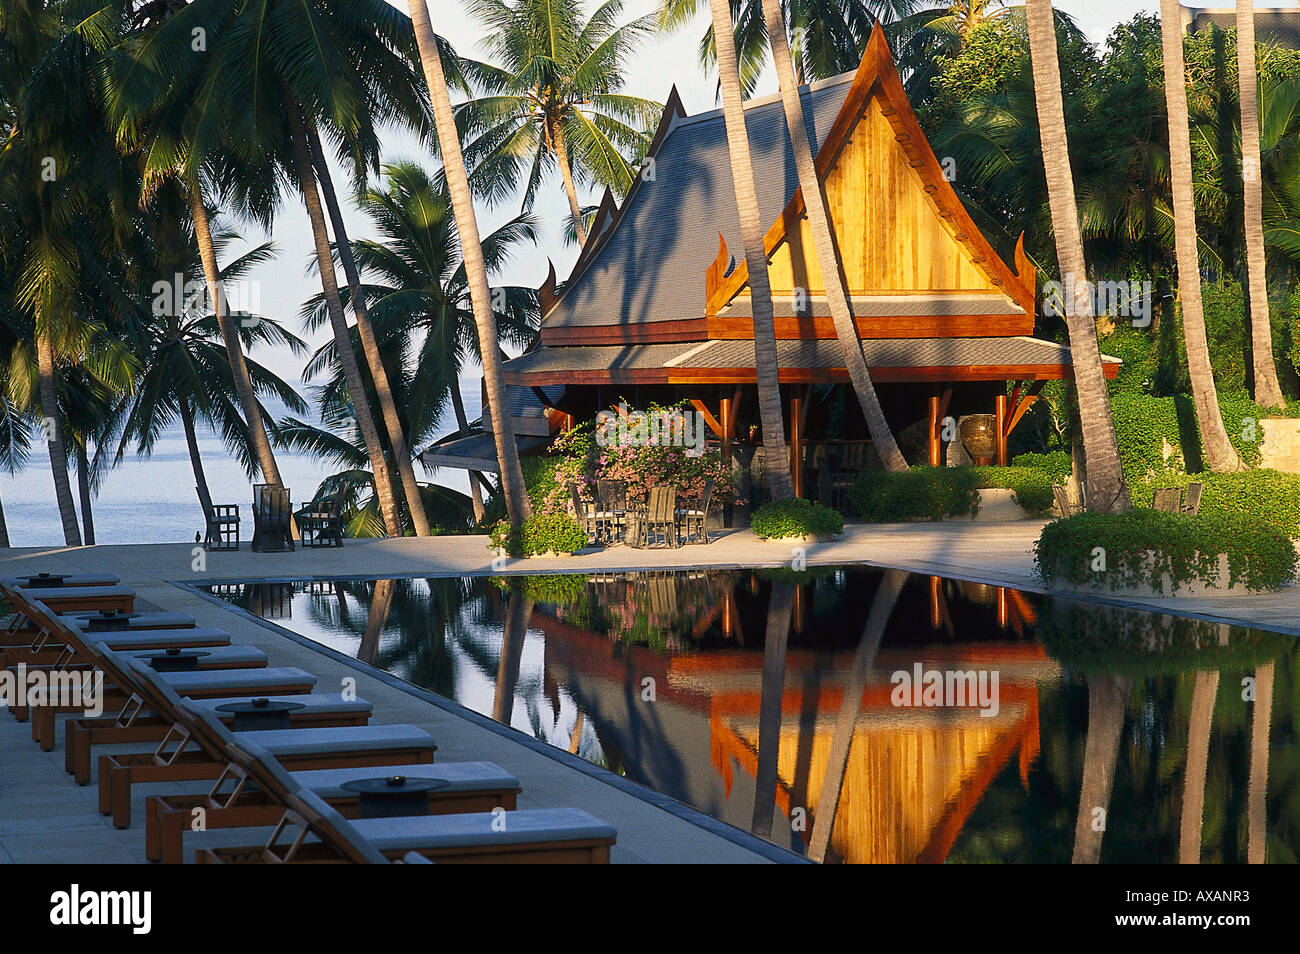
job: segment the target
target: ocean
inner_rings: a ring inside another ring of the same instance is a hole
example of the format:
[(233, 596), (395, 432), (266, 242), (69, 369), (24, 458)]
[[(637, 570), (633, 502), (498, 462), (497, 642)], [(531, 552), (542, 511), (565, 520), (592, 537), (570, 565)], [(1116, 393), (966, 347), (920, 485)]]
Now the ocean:
[[(157, 442), (150, 458), (140, 459), (129, 453), (120, 465), (105, 476), (91, 507), (97, 544), (192, 542), (204, 524), (183, 430), (178, 420)], [(27, 464), (16, 476), (0, 471), (0, 496), (12, 547), (62, 547), (64, 543), (46, 445), (37, 439)], [(205, 471), (214, 504), (239, 504), (251, 535), (252, 481), (215, 435), (201, 426), (198, 437)], [(276, 460), (295, 507), (312, 497), (321, 481), (337, 468), (304, 455), (276, 448)], [(430, 471), (416, 463), (416, 477), (422, 482), (436, 482), (469, 493), (466, 472), (447, 469)], [(471, 421), (480, 415), (478, 379), (461, 382), (468, 416)], [(279, 420), (286, 412), (285, 408), (268, 401), (268, 410)], [(439, 437), (455, 428), (449, 414), (439, 432)], [(77, 496), (76, 473), (72, 470), (73, 494)], [(307, 398), (310, 392), (304, 387), (298, 391)]]

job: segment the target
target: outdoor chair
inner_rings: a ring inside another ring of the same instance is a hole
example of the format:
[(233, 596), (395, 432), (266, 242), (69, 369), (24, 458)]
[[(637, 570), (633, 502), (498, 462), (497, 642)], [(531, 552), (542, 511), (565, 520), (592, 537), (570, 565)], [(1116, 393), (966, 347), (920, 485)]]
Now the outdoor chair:
[(700, 500), (688, 502), (687, 507), (677, 510), (677, 535), (679, 540), (686, 543), (701, 543), (706, 544), (710, 542), (707, 528), (708, 516), (715, 487), (714, 481), (710, 478), (705, 484)]
[(627, 509), (626, 494), (626, 482), (620, 480), (600, 479), (597, 483), (597, 503), (595, 515), (598, 535), (606, 544), (616, 542), (625, 530)]
[(1181, 512), (1182, 492), (1179, 488), (1158, 488), (1154, 491), (1153, 500), (1153, 508), (1158, 511), (1174, 513)]
[(343, 534), (342, 511), (344, 491), (340, 490), (329, 498), (314, 500), (297, 512), (296, 517), (303, 548), (336, 547), (343, 547)]
[[(205, 742), (222, 747), (237, 781), (241, 775), (269, 799), (282, 805), (280, 820), (264, 844), (246, 847), (200, 849), (196, 854), (197, 863), (381, 863), (407, 859), (411, 852), (440, 863), (519, 863), (607, 863), (618, 832), (587, 812), (571, 808), (510, 811), (502, 826), (498, 811), (406, 816), (349, 820), (301, 780), (301, 774), (288, 771), (273, 754), (244, 737), (224, 738), (218, 736)], [(419, 774), (437, 778), (439, 767), (420, 768)], [(307, 835), (314, 834), (320, 841), (308, 842)]]
[(575, 487), (571, 492), (575, 520), (581, 525), (586, 535), (589, 544), (596, 544), (599, 540), (599, 524), (596, 517), (596, 509), (595, 505), (582, 499), (579, 490)]
[[(146, 666), (128, 663), (139, 687), (147, 688), (155, 703), (150, 708), (174, 723), (152, 753), (125, 753), (98, 757), (99, 807), (102, 814), (110, 815), (115, 828), (130, 827), (132, 785), (144, 783), (213, 779), (220, 775), (226, 761), (195, 737), (176, 717), (177, 697), (187, 695), (186, 681), (174, 677), (204, 677), (211, 673), (155, 673)], [(415, 725), (397, 724), (260, 730), (243, 733), (250, 744), (260, 745), (280, 760), (302, 769), (343, 767), (359, 765), (377, 766), (431, 764), (436, 746), (430, 733)]]
[(117, 576), (110, 574), (50, 574), (45, 572), (31, 575), (6, 577), (0, 578), (0, 584), (25, 589), (40, 589), (61, 586), (73, 587), (117, 585), (121, 582)]
[[(213, 711), (184, 700), (177, 714), (187, 730), (222, 752), (226, 765), (207, 793), (199, 795), (153, 795), (146, 801), (146, 857), (151, 861), (182, 863), (184, 834), (197, 810), (205, 812), (205, 830), (276, 826), (284, 816), (284, 801), (250, 776), (249, 752), (265, 753), (267, 763), (275, 762), (262, 748), (244, 745), (246, 734), (230, 732)], [(283, 772), (285, 791), (309, 791), (349, 819), (361, 816), (361, 795), (343, 786), (365, 780), (401, 777), (415, 780), (436, 779), (447, 784), (425, 793), (425, 803), (414, 813), (435, 815), (471, 812), (514, 811), (521, 788), (517, 779), (489, 761), (430, 765), (352, 766), (344, 768)]]
[(294, 543), (292, 537), (292, 513), (289, 489), (272, 484), (257, 484), (253, 489), (254, 533), (251, 548), (254, 552), (277, 552), (286, 549), (294, 550)]
[(1180, 512), (1192, 515), (1199, 514), (1204, 486), (1203, 482), (1192, 482), (1187, 485), (1186, 496), (1180, 507)]
[(240, 525), (239, 506), (235, 504), (212, 505), (212, 515), (207, 521), (204, 545), (207, 549), (222, 551), (239, 549), (240, 537)]
[(1067, 518), (1083, 511), (1084, 508), (1071, 502), (1069, 498), (1069, 494), (1064, 486), (1059, 484), (1054, 484), (1053, 489), (1054, 499), (1058, 510), (1062, 518)]
[(637, 547), (651, 547), (662, 537), (663, 545), (676, 548), (679, 544), (677, 533), (676, 506), (677, 487), (671, 485), (657, 485), (650, 488), (645, 508), (628, 516), (628, 542)]

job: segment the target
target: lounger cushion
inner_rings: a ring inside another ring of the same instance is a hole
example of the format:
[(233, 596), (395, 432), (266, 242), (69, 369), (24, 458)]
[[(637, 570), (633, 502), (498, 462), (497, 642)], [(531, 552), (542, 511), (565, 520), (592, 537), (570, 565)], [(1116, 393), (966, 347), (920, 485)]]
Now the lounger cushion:
[(196, 645), (222, 639), (229, 645), (230, 635), (221, 629), (207, 627), (189, 629), (137, 630), (93, 632), (78, 632), (79, 638), (87, 643), (98, 643), (115, 650), (130, 650), (139, 646), (150, 646), (162, 644), (176, 646)]
[[(62, 582), (62, 587), (96, 586), (115, 585), (120, 582), (117, 576), (110, 574), (67, 574)], [(46, 589), (52, 588), (42, 585), (38, 582), (29, 582), (21, 577), (15, 576), (0, 578), (0, 582), (7, 586), (16, 587), (27, 590), (35, 588)]]
[[(190, 614), (176, 612), (146, 612), (128, 621), (128, 630), (146, 630), (158, 628), (195, 627), (196, 621)], [(75, 612), (67, 617), (67, 625), (80, 630), (89, 629), (90, 617), (98, 614), (92, 612)]]
[(130, 587), (117, 585), (95, 586), (40, 588), (25, 588), (21, 590), (22, 597), (29, 601), (43, 601), (48, 603), (52, 601), (88, 600), (135, 596), (135, 591)]
[(287, 686), (310, 688), (316, 686), (316, 677), (304, 670), (294, 667), (282, 667), (241, 670), (216, 670), (154, 673), (147, 664), (134, 661), (139, 668), (147, 670), (157, 676), (159, 681), (169, 687), (180, 697), (192, 692), (228, 689), (239, 692), (254, 692), (260, 687), (272, 688)]
[[(197, 660), (200, 668), (227, 666), (255, 666), (259, 664), (265, 665), (268, 659), (265, 652), (255, 647), (243, 645), (228, 645), (222, 646), (203, 647), (194, 651), (208, 653)], [(139, 654), (135, 658), (145, 661), (146, 666), (154, 653)], [(166, 651), (159, 649), (158, 653)]]
[[(573, 808), (522, 810), (505, 813), (480, 813), (365, 819), (354, 820), (350, 823), (362, 837), (380, 851), (423, 850), (508, 844), (512, 845), (616, 838), (616, 829), (582, 810)], [(493, 830), (494, 821), (501, 827), (498, 817), (504, 821), (504, 830)]]
[(414, 725), (397, 724), (322, 728), (307, 728), (253, 731), (239, 734), (251, 744), (261, 747), (274, 756), (308, 756), (320, 754), (363, 752), (373, 750), (425, 750), (433, 747), (435, 741), (428, 732)]
[(335, 769), (299, 771), (290, 773), (297, 784), (325, 799), (356, 798), (356, 793), (346, 791), (340, 786), (346, 782), (400, 775), (410, 778), (426, 778), (447, 779), (451, 784), (437, 791), (441, 793), (507, 790), (519, 790), (519, 780), (492, 762), (463, 762), (411, 766), (354, 767)]
[(367, 701), (360, 698), (345, 700), (341, 693), (314, 693), (286, 696), (252, 696), (186, 700), (185, 706), (196, 713), (215, 713), (222, 719), (232, 719), (232, 714), (217, 712), (218, 707), (234, 703), (247, 702), (257, 698), (270, 698), (274, 700), (290, 702), (305, 706), (305, 710), (295, 710), (295, 712), (308, 712), (314, 715), (367, 715), (373, 712), (373, 705)]

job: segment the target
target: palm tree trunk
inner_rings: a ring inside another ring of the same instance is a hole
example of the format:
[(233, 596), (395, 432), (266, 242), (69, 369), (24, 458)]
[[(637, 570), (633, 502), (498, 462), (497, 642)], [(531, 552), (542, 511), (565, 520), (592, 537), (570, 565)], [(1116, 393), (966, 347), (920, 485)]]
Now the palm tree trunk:
[(0, 501), (0, 548), (10, 548), (10, 543), (7, 528), (7, 523), (5, 519), (2, 501)]
[(1265, 864), (1267, 851), (1267, 797), (1271, 714), (1273, 699), (1274, 663), (1270, 661), (1257, 669), (1255, 675), (1255, 697), (1252, 708), (1250, 755), (1250, 770), (1248, 788), (1247, 861), (1250, 864)]
[(1255, 403), (1267, 407), (1282, 406), (1285, 402), (1280, 386), (1273, 353), (1266, 272), (1266, 260), (1262, 216), (1263, 199), (1254, 14), (1253, 0), (1236, 0), (1237, 40), (1242, 140), (1243, 190)]
[(1127, 512), (1131, 504), (1125, 482), (1098, 339), (1092, 297), (1086, 293), (1087, 272), (1068, 147), (1054, 16), (1050, 0), (1026, 0), (1026, 13), (1040, 135), (1053, 226), (1063, 286), (1078, 290), (1073, 301), (1063, 303), (1070, 342), (1072, 367), (1080, 411), (1082, 437), (1088, 476), (1087, 509), (1103, 513)]
[(368, 316), (366, 297), (348, 238), (330, 173), (315, 129), (308, 126), (308, 136), (313, 162), (334, 232), (335, 244), (349, 287), (353, 312), (364, 356), (372, 381), (416, 536), (430, 536), (430, 528), (420, 489), (413, 469), (412, 456), (376, 338)]
[(511, 525), (519, 526), (530, 514), (530, 506), (519, 461), (518, 449), (511, 425), (505, 385), (498, 350), (498, 338), (480, 237), (467, 175), (436, 39), (431, 26), (426, 0), (412, 0), (409, 4), (411, 18), (431, 99), (449, 193), (458, 230), (479, 340), (487, 401), (502, 478), (502, 488)]
[(359, 645), (357, 659), (369, 665), (374, 665), (377, 655), (380, 637), (390, 611), (395, 587), (395, 579), (381, 579), (376, 581), (368, 612), (366, 625)]
[[(1125, 704), (1132, 688), (1132, 678), (1112, 675), (1090, 677), (1088, 681), (1088, 719), (1082, 779), (1071, 864), (1098, 864), (1113, 785), (1124, 719)], [(1094, 828), (1098, 808), (1103, 812), (1101, 829)]]
[(503, 638), (497, 673), (492, 714), (493, 719), (507, 726), (511, 724), (522, 653), (535, 601), (525, 597), (521, 591), (513, 591), (509, 595), (503, 631)]
[(771, 838), (779, 772), (779, 755), (783, 711), (782, 702), (788, 638), (791, 621), (794, 588), (787, 584), (773, 582), (771, 590), (764, 644), (764, 659), (762, 676), (755, 794), (751, 826), (751, 833), (763, 838)]
[(584, 225), (581, 208), (567, 152), (567, 145), (562, 124), (558, 122), (548, 122), (552, 148), (559, 166), (579, 245), (585, 245), (588, 235)]
[(853, 389), (857, 396), (875, 448), (886, 470), (895, 472), (906, 471), (908, 466), (889, 427), (869, 373), (849, 300), (842, 264), (806, 127), (798, 83), (785, 31), (785, 22), (780, 0), (763, 0), (763, 9), (802, 194), (829, 307)]
[(194, 230), (210, 298), (212, 302), (226, 349), (236, 390), (253, 446), (254, 455), (264, 481), (275, 486), (282, 486), (282, 480), (265, 429), (262, 408), (253, 388), (236, 322), (228, 311), (220, 280), (220, 272), (216, 258), (209, 220), (203, 202), (200, 188), (195, 184), (190, 187), (189, 194)]
[(1217, 671), (1203, 671), (1196, 674), (1192, 698), (1181, 813), (1179, 848), (1179, 864), (1199, 864), (1201, 859), (1204, 803), (1210, 741), (1219, 676)]
[[(450, 389), (451, 399), (460, 434), (464, 436), (468, 434), (468, 424), (458, 378), (452, 382)], [(484, 507), (480, 482), (482, 478), (479, 472), (469, 471), (469, 479), (471, 490), (473, 509), (476, 524), (482, 522), (484, 514)]]
[(886, 628), (907, 578), (907, 573), (899, 570), (886, 570), (874, 596), (868, 618), (846, 682), (814, 815), (814, 826), (810, 836), (809, 859), (820, 863), (824, 861), (829, 847), (848, 761), (855, 735), (857, 719), (872, 667)]
[(183, 399), (180, 403), (180, 414), (186, 438), (191, 463), (196, 482), (196, 490), (204, 514), (205, 528), (211, 524), (215, 514), (214, 507), (202, 462), (192, 413), (187, 403)]
[(84, 540), (85, 545), (90, 546), (96, 545), (93, 519), (92, 498), (90, 483), (90, 468), (84, 444), (77, 442), (75, 446), (77, 458), (77, 472)]
[(1183, 336), (1194, 400), (1207, 462), (1214, 472), (1237, 471), (1244, 468), (1229, 439), (1221, 415), (1209, 354), (1204, 317), (1194, 197), (1189, 115), (1186, 87), (1182, 26), (1179, 0), (1161, 0), (1161, 27), (1170, 146), (1170, 169), (1173, 192), (1177, 267), (1183, 316)]
[(388, 536), (403, 536), (402, 525), (383, 448), (369, 405), (339, 292), (330, 249), (330, 242), (307, 141), (304, 117), (297, 103), (288, 100), (286, 104), (294, 137), (293, 145), (302, 194), (312, 228), (318, 268), (339, 362), (348, 390), (357, 424), (367, 451), (374, 479), (373, 483)]
[(46, 332), (38, 331), (36, 338), (38, 365), (38, 384), (40, 400), (45, 419), (45, 427), (48, 433), (48, 448), (57, 501), (67, 547), (82, 546), (82, 540), (68, 474), (66, 447), (62, 434), (54, 376), (54, 361), (52, 344)]
[(729, 158), (752, 299), (754, 346), (759, 410), (765, 449), (765, 467), (774, 501), (791, 498), (795, 493), (782, 416), (773, 308), (763, 239), (765, 231), (761, 220), (743, 105), (743, 96), (738, 67), (729, 0), (710, 0), (720, 85), (729, 151)]

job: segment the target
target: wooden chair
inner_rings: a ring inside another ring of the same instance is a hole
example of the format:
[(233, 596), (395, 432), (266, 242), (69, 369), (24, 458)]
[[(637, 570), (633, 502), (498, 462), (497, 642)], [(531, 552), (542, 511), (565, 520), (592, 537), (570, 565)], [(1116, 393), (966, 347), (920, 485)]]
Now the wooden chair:
[(253, 489), (254, 534), (251, 549), (256, 552), (276, 552), (286, 549), (295, 550), (291, 529), (292, 509), (289, 489), (272, 484), (257, 484)]
[(628, 530), (629, 542), (638, 547), (650, 547), (661, 537), (664, 545), (674, 548), (680, 545), (677, 535), (676, 504), (677, 487), (671, 485), (657, 485), (650, 488), (646, 508), (629, 517)]
[(578, 489), (574, 487), (571, 491), (571, 498), (575, 518), (582, 527), (587, 536), (588, 543), (594, 545), (600, 541), (600, 527), (596, 515), (596, 508), (594, 504), (583, 500)]
[(1153, 500), (1153, 508), (1158, 511), (1176, 513), (1181, 511), (1182, 501), (1182, 491), (1178, 488), (1158, 488), (1154, 491)]
[(1200, 510), (1204, 486), (1203, 482), (1192, 482), (1187, 485), (1186, 496), (1180, 506), (1180, 512), (1192, 515), (1198, 515)]
[(1053, 487), (1054, 500), (1062, 518), (1066, 518), (1074, 515), (1083, 512), (1084, 508), (1075, 504), (1070, 501), (1068, 492), (1064, 486), (1056, 483)]
[(296, 518), (301, 536), (301, 543), (304, 548), (343, 547), (343, 536), (342, 511), (344, 491), (340, 490), (328, 498), (314, 500), (296, 513)]
[(627, 509), (625, 480), (599, 479), (597, 483), (597, 499), (595, 516), (597, 523), (598, 534), (605, 543), (615, 543), (622, 535), (625, 528)]
[(228, 505), (212, 505), (212, 516), (207, 522), (204, 546), (211, 550), (238, 550), (240, 542), (240, 524), (239, 507), (236, 503)]
[(702, 543), (706, 544), (710, 542), (707, 528), (708, 516), (715, 487), (714, 481), (710, 479), (706, 481), (700, 500), (689, 503), (687, 507), (677, 510), (677, 531), (678, 539), (687, 543)]

